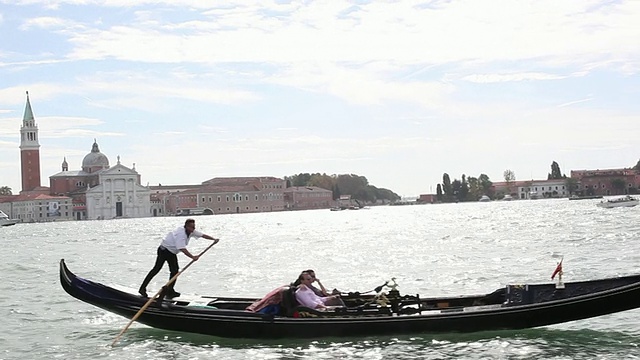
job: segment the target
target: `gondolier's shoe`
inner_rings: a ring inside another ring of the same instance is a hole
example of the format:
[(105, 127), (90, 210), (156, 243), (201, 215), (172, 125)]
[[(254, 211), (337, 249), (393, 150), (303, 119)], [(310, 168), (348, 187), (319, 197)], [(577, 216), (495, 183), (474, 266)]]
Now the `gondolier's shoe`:
[(178, 292), (174, 291), (171, 291), (167, 292), (165, 296), (167, 297), (165, 298), (172, 298), (179, 297), (181, 294)]
[(147, 295), (146, 289), (144, 289), (140, 288), (138, 292), (139, 292), (139, 294), (143, 297), (148, 298), (148, 293)]

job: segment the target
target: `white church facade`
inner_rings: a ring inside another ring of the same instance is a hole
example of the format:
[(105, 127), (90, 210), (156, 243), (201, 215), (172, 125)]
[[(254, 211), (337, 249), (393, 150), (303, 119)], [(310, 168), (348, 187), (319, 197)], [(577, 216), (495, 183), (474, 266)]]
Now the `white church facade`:
[(121, 164), (118, 156), (118, 162), (115, 166), (101, 171), (98, 175), (98, 185), (94, 187), (87, 189), (85, 196), (86, 200), (87, 218), (92, 219), (131, 218), (146, 217), (151, 216), (150, 192), (149, 188), (139, 185), (139, 175), (136, 171)]

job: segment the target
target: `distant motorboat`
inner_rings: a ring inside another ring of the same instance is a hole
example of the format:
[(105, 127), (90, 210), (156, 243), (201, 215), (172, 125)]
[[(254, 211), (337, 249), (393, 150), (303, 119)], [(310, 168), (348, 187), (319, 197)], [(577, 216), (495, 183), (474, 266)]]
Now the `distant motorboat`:
[(640, 200), (628, 195), (623, 197), (611, 199), (604, 200), (597, 204), (597, 206), (606, 208), (623, 207), (632, 207), (640, 204)]
[(512, 201), (513, 199), (513, 198), (510, 194), (506, 194), (502, 199), (504, 201)]
[(601, 195), (593, 195), (579, 196), (574, 194), (569, 197), (569, 200), (579, 200), (594, 199), (603, 198), (603, 196)]
[(7, 214), (0, 210), (0, 226), (9, 226), (14, 225), (19, 221), (15, 219), (10, 219)]
[(488, 202), (492, 200), (486, 195), (482, 195), (480, 199), (479, 198), (479, 202)]
[(214, 215), (214, 211), (208, 208), (180, 208), (176, 210), (176, 216), (188, 216), (207, 215)]

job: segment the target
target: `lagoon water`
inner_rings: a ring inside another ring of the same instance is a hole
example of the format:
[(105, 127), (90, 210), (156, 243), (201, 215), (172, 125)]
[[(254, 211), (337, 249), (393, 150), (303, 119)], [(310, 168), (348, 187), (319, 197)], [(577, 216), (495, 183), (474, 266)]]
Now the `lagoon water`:
[[(334, 212), (326, 210), (196, 217), (198, 229), (222, 240), (179, 278), (175, 289), (184, 293), (225, 296), (260, 296), (279, 285), (293, 281), (301, 270), (312, 267), (327, 287), (367, 292), (394, 276), (401, 292), (425, 296), (488, 293), (508, 283), (547, 282), (560, 257), (564, 256), (565, 282), (640, 273), (640, 207), (607, 209), (596, 208), (597, 200), (548, 200), (385, 207)], [(2, 317), (0, 359), (331, 359), (335, 358), (370, 359), (640, 359), (640, 309), (601, 317), (530, 330), (446, 335), (421, 334), (394, 336), (261, 341), (227, 339), (161, 330), (134, 323), (115, 348), (109, 345), (128, 320), (77, 300), (66, 294), (59, 284), (58, 263), (63, 257), (72, 271), (81, 276), (104, 283), (125, 286), (135, 290), (155, 261), (155, 250), (164, 234), (184, 222), (184, 217), (24, 224), (0, 229), (4, 255), (0, 268), (5, 279), (0, 283), (0, 313)], [(169, 280), (166, 267), (149, 286), (150, 293)], [(191, 252), (200, 252), (209, 242), (200, 238), (190, 243)], [(182, 267), (190, 260), (181, 255)]]

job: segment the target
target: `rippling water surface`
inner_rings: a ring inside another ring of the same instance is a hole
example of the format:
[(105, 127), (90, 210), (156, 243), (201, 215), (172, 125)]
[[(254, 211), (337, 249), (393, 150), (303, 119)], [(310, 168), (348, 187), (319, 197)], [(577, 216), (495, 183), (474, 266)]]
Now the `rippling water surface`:
[[(176, 288), (183, 293), (236, 296), (262, 296), (274, 287), (294, 280), (301, 270), (312, 267), (328, 288), (368, 291), (394, 276), (402, 292), (427, 296), (486, 293), (510, 283), (546, 282), (562, 255), (566, 282), (640, 273), (640, 208), (601, 209), (595, 206), (597, 200), (568, 201), (550, 200), (387, 207), (335, 212), (327, 210), (196, 217), (198, 229), (222, 240), (179, 278)], [(81, 276), (104, 283), (137, 288), (155, 260), (155, 250), (164, 234), (182, 223), (185, 218), (150, 218), (142, 219), (33, 224), (21, 224), (0, 229), (5, 255), (0, 267), (5, 277), (0, 284), (0, 313), (3, 321), (0, 342), (0, 359), (84, 359), (95, 358), (134, 359), (316, 359), (346, 358), (361, 359), (488, 359), (601, 359), (640, 358), (640, 310), (530, 330), (445, 335), (417, 334), (411, 336), (262, 341), (226, 339), (160, 330), (134, 323), (115, 348), (109, 345), (128, 320), (74, 299), (64, 292), (58, 281), (58, 262), (63, 257), (72, 271)], [(148, 291), (155, 291), (169, 279), (166, 267), (153, 281)], [(203, 250), (209, 242), (198, 239), (189, 245), (193, 253)], [(181, 256), (181, 265), (186, 266), (188, 258)]]

